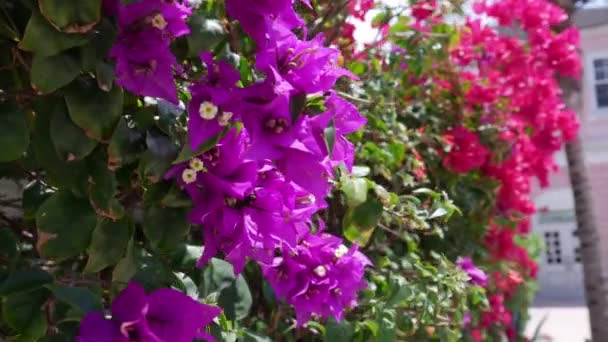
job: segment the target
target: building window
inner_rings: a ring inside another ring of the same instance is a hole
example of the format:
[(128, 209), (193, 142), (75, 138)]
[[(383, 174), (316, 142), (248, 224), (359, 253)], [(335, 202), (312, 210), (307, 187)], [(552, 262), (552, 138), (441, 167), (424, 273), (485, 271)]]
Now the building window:
[(594, 78), (594, 88), (596, 100), (597, 108), (604, 108), (608, 107), (608, 58), (602, 58), (593, 60)]
[(545, 244), (546, 260), (547, 264), (562, 264), (562, 258), (561, 247), (560, 236), (559, 232), (555, 231), (548, 231), (544, 233)]
[(575, 222), (575, 213), (573, 209), (564, 209), (562, 210), (548, 210), (539, 212), (539, 223), (541, 224), (564, 223)]

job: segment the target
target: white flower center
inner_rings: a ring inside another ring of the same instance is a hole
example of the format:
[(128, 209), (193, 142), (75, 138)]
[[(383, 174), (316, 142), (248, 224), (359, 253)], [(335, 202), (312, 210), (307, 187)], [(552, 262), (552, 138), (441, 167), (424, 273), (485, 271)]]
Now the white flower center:
[(166, 28), (167, 24), (166, 20), (165, 19), (161, 13), (157, 14), (151, 19), (151, 25), (156, 28), (160, 30), (164, 30)]
[(189, 164), (190, 168), (196, 172), (204, 171), (205, 169), (203, 162), (198, 158), (194, 158), (190, 160)]
[(348, 253), (348, 249), (345, 245), (342, 244), (335, 250), (334, 254), (336, 258), (340, 258), (347, 254)]
[(196, 173), (197, 172), (192, 169), (185, 169), (182, 173), (182, 179), (186, 184), (190, 184), (196, 181), (197, 176)]
[(327, 269), (323, 266), (322, 265), (317, 267), (314, 270), (315, 274), (316, 274), (320, 277), (325, 277), (327, 272)]
[(199, 113), (202, 118), (206, 120), (211, 120), (215, 118), (217, 116), (218, 112), (218, 107), (216, 106), (212, 103), (208, 101), (202, 102), (199, 108)]
[(218, 121), (219, 125), (222, 126), (227, 126), (233, 116), (233, 113), (231, 112), (224, 112), (219, 116)]

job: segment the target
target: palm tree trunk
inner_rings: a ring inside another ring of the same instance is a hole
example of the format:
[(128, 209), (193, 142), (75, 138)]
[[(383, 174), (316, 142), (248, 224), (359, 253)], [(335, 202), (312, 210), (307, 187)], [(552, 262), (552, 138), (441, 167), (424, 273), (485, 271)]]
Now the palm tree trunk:
[[(608, 341), (608, 293), (602, 265), (602, 258), (600, 238), (597, 222), (595, 217), (590, 182), (586, 167), (583, 144), (581, 140), (577, 139), (566, 144), (565, 149), (571, 186), (573, 191), (577, 228), (577, 234), (580, 240), (580, 249), (585, 291), (585, 296), (590, 317), (591, 333), (592, 341), (599, 342)], [(568, 106), (580, 112), (581, 108), (580, 101), (580, 92), (581, 86), (580, 81), (571, 79), (560, 80), (563, 92), (563, 96)], [(559, 29), (564, 29), (574, 24), (572, 17), (576, 10), (575, 1), (571, 0), (553, 0), (568, 13), (569, 18)]]
[(573, 190), (577, 228), (577, 234), (580, 240), (580, 248), (585, 290), (585, 296), (590, 317), (591, 333), (592, 341), (600, 342), (608, 341), (608, 299), (605, 278), (603, 274), (600, 239), (594, 214), (590, 184), (585, 165), (582, 142), (578, 139), (566, 144), (566, 153), (571, 184)]

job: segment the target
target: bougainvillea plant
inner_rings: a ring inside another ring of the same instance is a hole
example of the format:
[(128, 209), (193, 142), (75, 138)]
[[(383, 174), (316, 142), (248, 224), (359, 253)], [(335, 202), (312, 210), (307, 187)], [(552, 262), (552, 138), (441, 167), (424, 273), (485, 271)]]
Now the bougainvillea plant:
[[(243, 0), (203, 1), (159, 0), (10, 0), (0, 3), (0, 126), (2, 130), (0, 158), (0, 339), (12, 341), (309, 341), (495, 340), (520, 338), (536, 265), (528, 252), (531, 178), (546, 182), (553, 153), (577, 133), (575, 115), (563, 107), (554, 74), (577, 76), (576, 32), (571, 30), (555, 35), (550, 28), (562, 20), (562, 12), (542, 0), (502, 1), (475, 5), (476, 12), (495, 18), (500, 25), (526, 31), (525, 39), (471, 18), (463, 24), (442, 19), (458, 11), (458, 4), (416, 0), (394, 9), (372, 1)], [(352, 20), (365, 20), (374, 8), (378, 40), (361, 50), (354, 38)]]

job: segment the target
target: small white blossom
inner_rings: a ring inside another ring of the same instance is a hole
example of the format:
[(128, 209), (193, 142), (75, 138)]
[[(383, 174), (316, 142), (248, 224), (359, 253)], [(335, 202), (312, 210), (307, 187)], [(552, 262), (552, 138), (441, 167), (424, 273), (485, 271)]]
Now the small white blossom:
[(320, 277), (325, 277), (327, 272), (327, 269), (323, 266), (322, 265), (317, 267), (314, 270), (315, 274), (316, 274)]
[(334, 254), (336, 258), (340, 258), (342, 257), (348, 253), (348, 248), (344, 245), (342, 244), (335, 250)]
[(196, 181), (197, 176), (196, 173), (197, 172), (192, 169), (185, 169), (182, 173), (182, 179), (186, 184), (190, 184)]
[(218, 107), (216, 106), (212, 103), (208, 101), (202, 102), (199, 108), (199, 113), (201, 117), (202, 118), (206, 120), (211, 120), (215, 118), (217, 116), (218, 112)]

